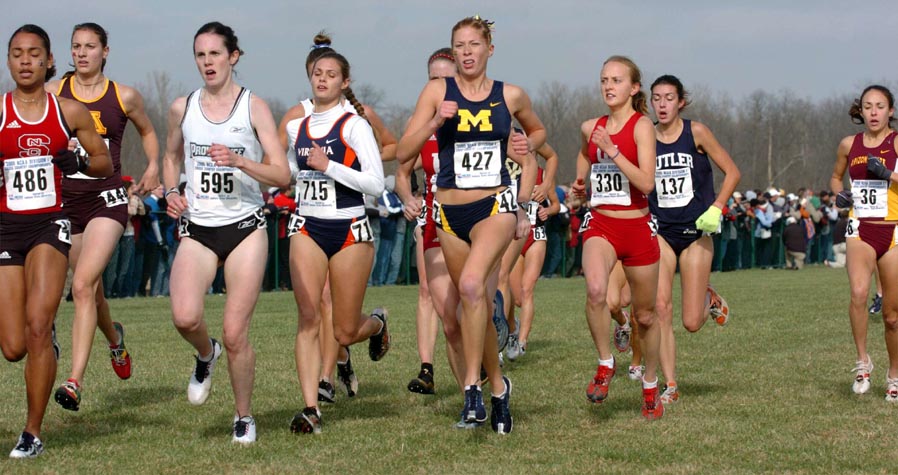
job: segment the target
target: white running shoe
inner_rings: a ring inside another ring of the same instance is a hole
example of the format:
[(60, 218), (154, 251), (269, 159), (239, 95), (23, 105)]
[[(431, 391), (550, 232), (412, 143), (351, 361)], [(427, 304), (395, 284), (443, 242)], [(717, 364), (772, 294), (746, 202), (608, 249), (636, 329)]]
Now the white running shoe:
[(628, 371), (628, 376), (630, 380), (637, 381), (641, 381), (643, 374), (644, 370), (644, 366), (640, 365), (630, 365)]
[(197, 355), (195, 369), (190, 378), (188, 388), (188, 399), (191, 404), (200, 405), (204, 403), (208, 397), (211, 391), (212, 375), (215, 365), (222, 353), (222, 346), (215, 338), (211, 339), (213, 350), (213, 354), (212, 359), (208, 362), (202, 362)]
[(40, 439), (27, 432), (23, 432), (20, 436), (14, 449), (10, 452), (9, 457), (13, 459), (33, 458), (39, 456), (43, 451), (43, 445)]
[(505, 351), (509, 361), (514, 361), (522, 355), (521, 347), (518, 335), (513, 333), (509, 337), (509, 341), (507, 347)]
[(250, 444), (256, 442), (256, 425), (253, 416), (245, 416), (240, 418), (236, 415), (234, 416), (233, 431), (233, 442), (243, 444)]
[(860, 360), (856, 362), (856, 366), (851, 371), (856, 373), (855, 381), (852, 386), (852, 389), (855, 394), (864, 394), (870, 390), (870, 377), (874, 367), (871, 356), (867, 355), (867, 362)]
[(885, 401), (893, 403), (898, 402), (898, 378), (887, 378), (887, 389), (885, 397)]
[(632, 329), (628, 321), (623, 324), (624, 325), (617, 324), (614, 331), (614, 346), (620, 353), (627, 352), (630, 348), (630, 342)]

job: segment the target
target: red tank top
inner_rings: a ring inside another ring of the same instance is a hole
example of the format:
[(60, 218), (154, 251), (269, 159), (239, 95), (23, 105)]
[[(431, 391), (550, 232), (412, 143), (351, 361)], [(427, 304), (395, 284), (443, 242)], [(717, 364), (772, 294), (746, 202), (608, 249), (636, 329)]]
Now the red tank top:
[(898, 132), (893, 131), (876, 147), (866, 147), (863, 142), (863, 133), (858, 133), (854, 138), (848, 157), (848, 168), (854, 202), (851, 216), (858, 218), (862, 221), (898, 221), (898, 184), (881, 180), (867, 172), (867, 165), (868, 157), (876, 157), (882, 159), (887, 168), (894, 171), (898, 162), (898, 155), (895, 151), (895, 138)]
[(121, 186), (121, 151), (122, 141), (128, 119), (125, 107), (120, 97), (117, 85), (114, 81), (106, 79), (106, 88), (100, 96), (92, 100), (83, 99), (75, 94), (73, 81), (69, 77), (61, 81), (57, 96), (79, 101), (88, 108), (94, 121), (96, 131), (104, 140), (109, 150), (113, 166), (113, 175), (98, 179), (79, 174), (64, 178), (66, 191), (88, 191), (103, 190), (113, 187)]
[(38, 214), (61, 211), (61, 189), (62, 173), (52, 162), (53, 155), (62, 150), (66, 151), (71, 134), (64, 120), (58, 101), (54, 95), (47, 93), (47, 106), (43, 117), (36, 122), (28, 122), (18, 116), (11, 92), (3, 95), (2, 121), (0, 125), (0, 190), (0, 213), (25, 214)]
[[(636, 210), (648, 208), (648, 201), (646, 195), (630, 183), (616, 165), (590, 140), (588, 144), (588, 154), (590, 162), (593, 166), (590, 173), (590, 190), (593, 195), (600, 194), (603, 198), (602, 203), (591, 206), (606, 210)], [(634, 137), (636, 123), (644, 115), (639, 112), (634, 112), (619, 132), (611, 135), (611, 139), (623, 156), (634, 165), (638, 166), (638, 156), (637, 147)], [(609, 119), (607, 115), (598, 119), (592, 131), (600, 126), (605, 127)], [(590, 202), (595, 204), (595, 196)], [(629, 204), (625, 202), (628, 194)]]
[(428, 207), (432, 207), (433, 195), (434, 195), (432, 187), (434, 183), (434, 175), (439, 171), (439, 151), (436, 137), (432, 135), (425, 143), (422, 148), (420, 153), (422, 160), (422, 166), (425, 176), (423, 186), (425, 202)]

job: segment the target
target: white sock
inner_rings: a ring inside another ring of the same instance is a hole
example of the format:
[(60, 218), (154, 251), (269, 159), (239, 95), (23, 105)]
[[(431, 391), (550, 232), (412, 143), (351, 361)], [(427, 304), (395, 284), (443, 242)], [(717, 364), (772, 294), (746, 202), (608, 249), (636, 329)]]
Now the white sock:
[(642, 379), (642, 384), (644, 389), (652, 389), (657, 388), (658, 384), (658, 379), (656, 376), (656, 378), (653, 382), (649, 382), (645, 380), (645, 378)]
[(199, 360), (206, 363), (211, 362), (214, 356), (215, 352), (214, 342), (213, 342), (211, 338), (210, 339), (210, 345), (212, 346), (212, 350), (210, 354), (206, 356), (201, 356), (200, 355)]
[(479, 391), (481, 391), (481, 389), (479, 386), (475, 385), (469, 385), (465, 387), (465, 391), (466, 391), (473, 388)]
[(611, 359), (607, 360), (603, 360), (599, 357), (598, 363), (600, 366), (604, 366), (609, 368), (613, 368), (614, 366), (614, 358), (612, 357)]

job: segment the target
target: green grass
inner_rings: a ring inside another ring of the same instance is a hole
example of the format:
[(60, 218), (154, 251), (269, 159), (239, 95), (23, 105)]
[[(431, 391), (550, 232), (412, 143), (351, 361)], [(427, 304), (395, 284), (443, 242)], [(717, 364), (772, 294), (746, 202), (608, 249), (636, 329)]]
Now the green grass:
[[(37, 460), (23, 461), (0, 460), (0, 472), (131, 473), (298, 472), (309, 473), (642, 473), (894, 473), (898, 468), (897, 406), (883, 402), (886, 360), (880, 316), (871, 317), (869, 341), (876, 369), (870, 394), (858, 397), (850, 391), (854, 354), (847, 317), (848, 282), (844, 271), (815, 267), (799, 272), (754, 270), (713, 275), (712, 280), (731, 305), (732, 321), (725, 329), (710, 324), (694, 335), (677, 328), (681, 401), (667, 408), (663, 419), (649, 424), (641, 418), (639, 384), (620, 376), (613, 381), (609, 401), (599, 406), (586, 402), (585, 387), (594, 370), (596, 357), (583, 316), (584, 282), (580, 279), (540, 280), (537, 290), (537, 319), (526, 357), (505, 367), (514, 384), (512, 404), (516, 430), (508, 438), (495, 435), (488, 426), (466, 432), (452, 429), (462, 402), (448, 371), (440, 340), (436, 362), (436, 396), (409, 394), (404, 387), (418, 369), (414, 327), (416, 287), (370, 288), (365, 308), (386, 302), (391, 312), (393, 350), (381, 363), (370, 362), (364, 344), (356, 348), (354, 362), (361, 381), (360, 395), (350, 401), (339, 393), (336, 405), (324, 407), (324, 432), (319, 436), (297, 436), (289, 432), (289, 420), (301, 406), (293, 355), (297, 311), (291, 293), (262, 294), (250, 334), (257, 353), (256, 384), (253, 406), (260, 437), (253, 447), (237, 447), (229, 442), (233, 403), (224, 364), (216, 372), (213, 392), (205, 406), (193, 407), (186, 400), (186, 383), (192, 367), (192, 351), (172, 327), (168, 299), (130, 299), (111, 302), (115, 318), (125, 323), (129, 347), (134, 357), (134, 377), (120, 382), (112, 372), (99, 335), (86, 378), (81, 412), (71, 413), (50, 402), (42, 434), (48, 451)], [(24, 423), (23, 364), (0, 364), (0, 450), (10, 450)], [(66, 302), (60, 309), (59, 325), (63, 354), (58, 383), (68, 372), (72, 305)], [(206, 317), (214, 335), (219, 335), (223, 297), (209, 296)]]

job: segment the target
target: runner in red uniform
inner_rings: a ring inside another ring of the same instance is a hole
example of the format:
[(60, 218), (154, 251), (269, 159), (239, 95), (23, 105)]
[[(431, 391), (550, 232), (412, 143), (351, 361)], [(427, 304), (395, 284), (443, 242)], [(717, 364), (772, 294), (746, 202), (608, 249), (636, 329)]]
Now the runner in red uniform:
[[(27, 418), (25, 427), (10, 458), (33, 458), (43, 451), (40, 429), (56, 372), (56, 361), (51, 341), (51, 329), (65, 283), (68, 251), (71, 241), (70, 223), (62, 212), (62, 175), (79, 172), (98, 177), (111, 176), (112, 167), (107, 150), (94, 129), (92, 118), (86, 109), (75, 101), (59, 99), (44, 91), (44, 84), (55, 72), (49, 37), (42, 28), (28, 23), (13, 33), (8, 45), (8, 66), (16, 88), (2, 97), (2, 117), (0, 121), (0, 211), (0, 280), (0, 307), (5, 310), (0, 322), (0, 347), (6, 360), (18, 361), (28, 355), (24, 370), (27, 399)], [(76, 136), (87, 152), (89, 159), (81, 159), (69, 149), (69, 140)]]

